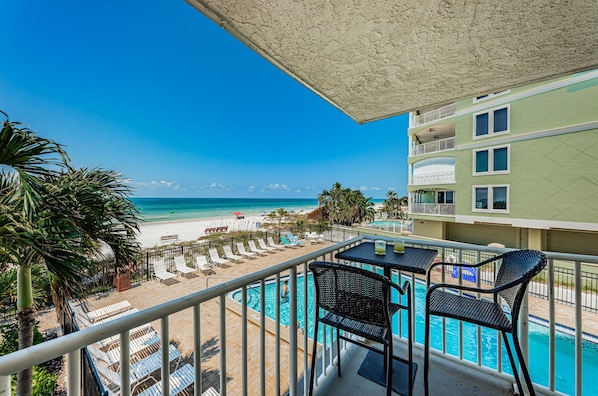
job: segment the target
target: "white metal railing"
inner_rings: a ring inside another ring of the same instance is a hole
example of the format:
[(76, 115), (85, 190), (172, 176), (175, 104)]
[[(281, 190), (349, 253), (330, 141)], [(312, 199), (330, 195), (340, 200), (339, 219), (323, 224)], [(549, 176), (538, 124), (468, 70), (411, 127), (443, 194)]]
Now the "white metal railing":
[[(120, 334), (121, 341), (121, 373), (126, 374), (130, 369), (129, 354), (129, 330), (158, 319), (161, 325), (162, 349), (163, 362), (168, 362), (169, 328), (169, 317), (188, 308), (192, 308), (194, 328), (194, 346), (193, 361), (195, 369), (195, 390), (201, 390), (202, 375), (201, 336), (202, 327), (201, 304), (214, 299), (219, 299), (220, 395), (227, 394), (227, 382), (231, 374), (226, 364), (228, 356), (235, 353), (227, 350), (226, 330), (229, 325), (226, 316), (226, 294), (240, 289), (246, 302), (248, 286), (260, 282), (260, 300), (263, 313), (265, 298), (264, 285), (266, 280), (274, 279), (277, 285), (276, 296), (280, 295), (280, 277), (289, 273), (290, 306), (289, 329), (296, 328), (297, 318), (297, 273), (307, 273), (307, 264), (314, 260), (335, 261), (334, 256), (337, 252), (360, 243), (367, 239), (391, 239), (386, 237), (361, 235), (314, 252), (243, 277), (226, 282), (116, 320), (80, 331), (0, 357), (0, 395), (9, 394), (9, 376), (19, 371), (64, 355), (68, 355), (67, 383), (69, 395), (80, 395), (81, 386), (80, 349), (110, 336)], [(549, 262), (547, 269), (547, 283), (540, 286), (548, 302), (549, 351), (548, 366), (549, 378), (546, 386), (535, 384), (544, 394), (555, 394), (556, 364), (556, 340), (555, 287), (553, 273), (555, 260), (564, 260), (573, 263), (577, 285), (581, 285), (581, 271), (582, 263), (598, 264), (598, 257), (546, 252)], [(423, 240), (406, 236), (405, 241), (410, 245), (436, 249), (442, 261), (449, 261), (448, 256), (454, 256), (459, 261), (477, 262), (485, 258), (510, 250), (483, 246), (441, 241)], [(303, 380), (301, 389), (297, 386), (301, 379), (299, 372), (309, 374), (307, 353), (303, 353), (303, 361), (298, 361), (298, 346), (309, 352), (308, 330), (302, 337), (290, 330), (288, 342), (288, 395), (307, 394), (308, 381)], [(260, 394), (266, 394), (266, 373), (267, 359), (275, 360), (275, 370), (276, 395), (281, 394), (281, 344), (280, 319), (275, 319), (275, 356), (266, 356), (266, 315), (260, 315), (260, 337), (259, 370)], [(589, 371), (584, 379), (582, 371), (582, 357), (583, 325), (581, 303), (574, 306), (575, 368), (575, 394), (581, 396), (583, 382), (592, 380)], [(336, 358), (331, 337), (323, 337), (316, 367), (316, 390), (329, 375), (335, 375)], [(246, 394), (248, 387), (248, 363), (247, 305), (242, 303), (240, 322), (241, 332), (240, 373), (234, 373), (242, 378), (242, 393)], [(512, 377), (501, 372), (501, 365), (495, 370), (483, 366), (480, 353), (476, 363), (433, 349), (433, 352), (471, 368), (511, 379)], [(528, 309), (526, 305), (522, 308), (521, 337), (524, 352), (527, 356), (527, 325)], [(338, 240), (351, 235), (351, 229), (331, 231), (331, 238)], [(128, 375), (122, 375), (121, 394), (129, 396)], [(581, 301), (582, 286), (573, 286), (577, 301)], [(417, 331), (414, 325), (413, 341), (421, 348)], [(168, 378), (168, 363), (162, 366), (162, 378)], [(476, 342), (479, 351), (483, 342), (478, 332), (477, 340), (466, 340)], [(168, 381), (163, 381), (163, 393), (168, 394)], [(308, 323), (308, 315), (314, 314), (305, 310), (303, 320)], [(459, 350), (463, 350), (463, 337), (459, 337)], [(343, 344), (341, 354), (345, 353), (350, 344)], [(307, 296), (307, 282), (304, 282), (304, 295)], [(536, 288), (532, 285), (529, 293), (537, 293)], [(412, 274), (403, 273), (408, 277), (415, 281)], [(414, 304), (413, 317), (418, 309)], [(412, 297), (415, 304), (415, 286)], [(497, 348), (501, 360), (501, 348)]]
[(455, 204), (435, 203), (411, 203), (409, 207), (410, 214), (421, 214), (442, 215), (446, 215), (455, 216)]
[(412, 126), (417, 126), (421, 125), (454, 115), (456, 110), (456, 103), (453, 103), (434, 110), (430, 111), (426, 113), (414, 116), (413, 119)]
[(413, 174), (411, 178), (411, 185), (419, 185), (438, 184), (442, 184), (455, 183), (456, 179), (455, 169), (450, 171), (440, 171), (432, 173)]
[(455, 149), (456, 139), (454, 136), (447, 138), (433, 141), (416, 145), (415, 144), (411, 149), (410, 157), (411, 156), (421, 155), (429, 153), (442, 151)]

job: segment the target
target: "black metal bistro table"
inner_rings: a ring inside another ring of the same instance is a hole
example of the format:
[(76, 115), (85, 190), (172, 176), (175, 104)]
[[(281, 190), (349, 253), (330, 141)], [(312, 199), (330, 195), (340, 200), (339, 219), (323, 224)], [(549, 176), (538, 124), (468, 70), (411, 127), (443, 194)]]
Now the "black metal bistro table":
[[(335, 258), (373, 265), (384, 269), (384, 273), (390, 280), (392, 270), (397, 270), (426, 275), (438, 253), (436, 250), (411, 247), (405, 247), (404, 253), (395, 253), (392, 244), (387, 244), (385, 255), (376, 255), (373, 242), (365, 242), (336, 254)], [(383, 386), (387, 383), (384, 369), (383, 355), (370, 351), (366, 356), (358, 372), (361, 375)], [(409, 374), (409, 366), (407, 361), (393, 356), (393, 364), (392, 387), (393, 391), (403, 395), (408, 395), (407, 379)], [(417, 366), (415, 362), (411, 380), (413, 382), (416, 376)]]

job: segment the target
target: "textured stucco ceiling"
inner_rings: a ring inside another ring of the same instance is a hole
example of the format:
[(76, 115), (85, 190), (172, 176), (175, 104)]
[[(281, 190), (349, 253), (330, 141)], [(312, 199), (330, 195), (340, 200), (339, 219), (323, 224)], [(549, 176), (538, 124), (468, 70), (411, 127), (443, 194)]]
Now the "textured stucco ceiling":
[(192, 5), (247, 45), (358, 122), (366, 122), (479, 95), (598, 67), (598, 0), (533, 0), (527, 1), (505, 0), (486, 1), (456, 0), (186, 0)]

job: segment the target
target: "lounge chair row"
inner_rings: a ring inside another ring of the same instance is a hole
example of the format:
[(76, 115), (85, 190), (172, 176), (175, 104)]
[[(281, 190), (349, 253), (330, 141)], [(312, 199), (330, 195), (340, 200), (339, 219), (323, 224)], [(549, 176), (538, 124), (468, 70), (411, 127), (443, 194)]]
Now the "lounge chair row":
[[(130, 331), (129, 353), (130, 367), (130, 383), (133, 395), (139, 386), (147, 381), (154, 382), (137, 395), (162, 395), (162, 381), (155, 378), (162, 366), (161, 338), (151, 326), (146, 324)], [(103, 340), (93, 345), (88, 345), (87, 349), (94, 365), (110, 395), (119, 395), (122, 379), (120, 369), (121, 356), (120, 339), (118, 335)], [(139, 311), (130, 305), (129, 301), (124, 301), (94, 311), (84, 312), (79, 305), (70, 304), (77, 321), (92, 326), (110, 321)], [(188, 364), (179, 367), (181, 360), (181, 352), (173, 345), (168, 346), (170, 364), (174, 366), (174, 371), (169, 375), (170, 387), (170, 395), (176, 395), (193, 384), (195, 374), (192, 366)], [(219, 395), (212, 387), (207, 392), (211, 395)], [(102, 313), (102, 320), (94, 320), (98, 315), (98, 311)], [(127, 311), (122, 311), (123, 307), (130, 307)]]

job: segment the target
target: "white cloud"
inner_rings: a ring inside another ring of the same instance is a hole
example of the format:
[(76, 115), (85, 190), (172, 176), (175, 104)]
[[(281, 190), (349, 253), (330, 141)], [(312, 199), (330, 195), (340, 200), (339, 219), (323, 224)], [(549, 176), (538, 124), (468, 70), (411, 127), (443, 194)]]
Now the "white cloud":
[(222, 189), (226, 187), (225, 186), (221, 184), (213, 182), (213, 183), (210, 184), (210, 188), (218, 188)]
[(266, 189), (279, 190), (290, 190), (290, 188), (288, 185), (275, 183), (276, 184), (270, 184), (265, 187)]

